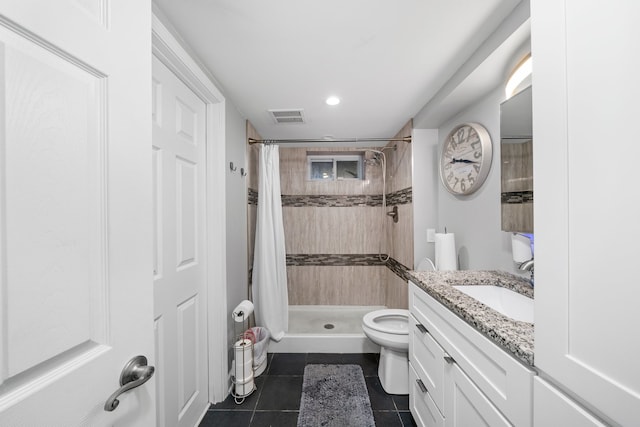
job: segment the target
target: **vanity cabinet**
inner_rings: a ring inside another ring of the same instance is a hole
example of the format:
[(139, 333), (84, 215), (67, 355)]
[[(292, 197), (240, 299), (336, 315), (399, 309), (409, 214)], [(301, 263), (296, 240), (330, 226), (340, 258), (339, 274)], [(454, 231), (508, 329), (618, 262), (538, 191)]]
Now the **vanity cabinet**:
[[(640, 87), (637, 83), (638, 55), (629, 55), (640, 48), (639, 1), (615, 0), (605, 3), (593, 0), (531, 0), (531, 41), (534, 51), (533, 133), (536, 138), (534, 165), (535, 207), (535, 363), (545, 380), (559, 390), (566, 390), (590, 411), (611, 425), (640, 426), (640, 383), (638, 326), (640, 322), (638, 274), (638, 238), (640, 234), (640, 207), (637, 188), (640, 147), (636, 138), (628, 136), (640, 117)], [(536, 415), (536, 426), (544, 427), (544, 407)], [(598, 225), (608, 225), (603, 231), (593, 232)]]
[(417, 423), (424, 426), (438, 425), (451, 426), (489, 425), (494, 426), (511, 425), (528, 427), (532, 425), (532, 400), (534, 372), (515, 359), (413, 283), (409, 282), (410, 337), (409, 344), (410, 379), (410, 408)]

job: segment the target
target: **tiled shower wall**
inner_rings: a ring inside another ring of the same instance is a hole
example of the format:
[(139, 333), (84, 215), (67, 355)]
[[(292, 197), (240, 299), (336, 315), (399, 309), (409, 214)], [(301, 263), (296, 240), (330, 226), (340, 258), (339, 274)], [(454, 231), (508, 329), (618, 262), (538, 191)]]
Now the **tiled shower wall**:
[[(329, 181), (307, 181), (307, 148), (287, 148), (284, 144), (280, 146), (281, 187), (287, 259), (289, 302), (296, 305), (384, 305), (394, 308), (407, 308), (407, 282), (402, 273), (413, 266), (413, 223), (411, 199), (411, 145), (405, 142), (393, 142), (388, 146), (397, 145), (397, 150), (386, 149), (387, 161), (387, 212), (396, 204), (399, 210), (399, 222), (395, 224), (382, 208), (382, 170), (380, 165), (365, 165), (365, 180)], [(249, 147), (249, 172), (249, 260), (253, 259), (253, 244), (255, 233), (255, 200), (257, 196), (257, 169), (259, 145)], [(317, 148), (312, 151), (362, 151), (362, 148)], [(398, 133), (399, 137), (411, 135), (411, 121)], [(247, 136), (259, 138), (249, 123)], [(388, 262), (379, 260), (378, 253), (391, 255)], [(365, 157), (370, 159), (373, 153), (367, 153)]]
[[(383, 221), (390, 221), (389, 217), (382, 218), (381, 197), (382, 189), (381, 166), (367, 165), (365, 169), (365, 180), (307, 181), (307, 148), (286, 148), (283, 144), (280, 148), (281, 170), (281, 191), (284, 199), (298, 203), (283, 203), (283, 215), (287, 255), (297, 255), (298, 261), (287, 265), (289, 297), (290, 304), (313, 305), (385, 305), (386, 290), (382, 278), (386, 268), (374, 255), (369, 258), (370, 262), (360, 265), (351, 265), (348, 255), (377, 254), (380, 248), (383, 255), (388, 251), (380, 246), (383, 241)], [(328, 254), (335, 255), (324, 265), (312, 265), (314, 254)], [(337, 148), (317, 149), (312, 151), (354, 151), (354, 148)]]
[[(408, 308), (408, 292), (407, 277), (403, 273), (414, 268), (413, 263), (414, 256), (412, 182), (412, 144), (404, 142), (394, 142), (389, 145), (397, 145), (396, 151), (388, 150), (387, 187), (387, 193), (392, 195), (387, 202), (389, 206), (398, 205), (399, 221), (390, 227), (391, 240), (390, 251), (390, 260), (396, 263), (388, 263), (389, 268), (386, 272), (386, 306), (393, 308)], [(398, 133), (395, 137), (400, 138), (412, 135), (412, 121), (409, 121)], [(393, 195), (401, 195), (397, 199)]]

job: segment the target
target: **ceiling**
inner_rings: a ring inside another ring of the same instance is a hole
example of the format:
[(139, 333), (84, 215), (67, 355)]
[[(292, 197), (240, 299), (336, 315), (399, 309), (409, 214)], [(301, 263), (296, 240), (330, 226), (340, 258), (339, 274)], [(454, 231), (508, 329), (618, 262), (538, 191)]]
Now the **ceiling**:
[[(276, 0), (154, 0), (156, 11), (165, 22), (174, 29), (212, 75), (227, 98), (254, 126), (264, 139), (300, 138), (340, 138), (391, 137), (433, 99), (511, 13), (522, 0)], [(272, 109), (280, 110), (303, 109), (305, 124), (276, 124), (267, 111)], [(329, 107), (324, 100), (331, 95), (339, 96), (341, 104)]]

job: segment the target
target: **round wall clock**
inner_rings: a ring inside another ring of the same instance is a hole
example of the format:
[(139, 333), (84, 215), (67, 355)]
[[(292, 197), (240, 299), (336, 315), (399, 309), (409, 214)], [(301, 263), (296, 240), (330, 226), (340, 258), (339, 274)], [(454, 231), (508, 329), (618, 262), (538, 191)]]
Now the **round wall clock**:
[(441, 180), (445, 188), (454, 195), (467, 195), (471, 194), (481, 187), (488, 175), (492, 160), (492, 142), (489, 134), (483, 126), (477, 123), (464, 123), (454, 128), (449, 134), (444, 142), (441, 154), (439, 171)]

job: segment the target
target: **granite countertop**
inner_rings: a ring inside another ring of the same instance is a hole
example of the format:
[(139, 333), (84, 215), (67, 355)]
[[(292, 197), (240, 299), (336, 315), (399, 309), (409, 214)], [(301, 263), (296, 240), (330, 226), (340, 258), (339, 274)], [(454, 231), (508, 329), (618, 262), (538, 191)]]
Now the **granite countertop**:
[(517, 321), (505, 316), (471, 297), (454, 288), (453, 285), (493, 285), (508, 288), (529, 297), (533, 298), (533, 289), (525, 279), (509, 273), (497, 271), (435, 271), (427, 272), (411, 271), (407, 273), (415, 284), (456, 314), (489, 339), (519, 360), (532, 368), (534, 364), (534, 324), (521, 321)]

